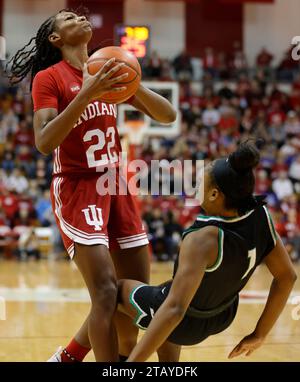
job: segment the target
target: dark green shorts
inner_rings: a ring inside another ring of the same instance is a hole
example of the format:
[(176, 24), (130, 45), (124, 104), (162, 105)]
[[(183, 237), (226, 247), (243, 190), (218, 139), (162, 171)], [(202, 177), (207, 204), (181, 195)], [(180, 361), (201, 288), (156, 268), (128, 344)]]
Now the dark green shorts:
[[(215, 316), (208, 318), (199, 318), (191, 317), (186, 314), (183, 319), (171, 334), (168, 339), (172, 343), (180, 345), (193, 345), (201, 342), (211, 335), (221, 332), (227, 328), (232, 322), (236, 314), (238, 305), (238, 297), (230, 306), (220, 313)], [(140, 329), (146, 329), (149, 325), (155, 313), (165, 300), (169, 292), (172, 283), (170, 282), (157, 286), (141, 285), (134, 289), (130, 296), (130, 301), (137, 312), (135, 323)]]

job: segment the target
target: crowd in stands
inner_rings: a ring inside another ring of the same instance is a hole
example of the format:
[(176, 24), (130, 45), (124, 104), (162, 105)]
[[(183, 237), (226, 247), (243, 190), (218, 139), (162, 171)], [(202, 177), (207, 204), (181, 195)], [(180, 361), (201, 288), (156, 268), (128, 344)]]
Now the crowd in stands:
[[(149, 163), (153, 159), (181, 160), (190, 159), (194, 162), (201, 159), (207, 162), (232, 152), (239, 142), (249, 138), (263, 138), (265, 143), (261, 148), (261, 161), (256, 173), (256, 193), (265, 194), (277, 230), (282, 237), (293, 261), (300, 260), (300, 210), (299, 206), (300, 186), (300, 75), (299, 64), (291, 59), (288, 52), (277, 68), (272, 67), (273, 56), (265, 48), (258, 54), (255, 68), (249, 68), (244, 54), (237, 45), (234, 54), (229, 58), (208, 48), (202, 58), (203, 72), (199, 87), (195, 87), (192, 60), (186, 53), (182, 53), (172, 61), (162, 59), (155, 53), (143, 63), (144, 78), (155, 80), (177, 80), (180, 84), (181, 135), (175, 138), (161, 138), (159, 148), (153, 147), (151, 138), (144, 141), (141, 157)], [(0, 252), (3, 247), (2, 242), (10, 236), (18, 239), (26, 227), (51, 227), (55, 233), (57, 251), (62, 250), (49, 199), (52, 165), (51, 156), (45, 157), (38, 153), (34, 146), (31, 99), (27, 82), (11, 88), (1, 73), (0, 97)], [(184, 193), (180, 196), (142, 196), (141, 201), (141, 213), (147, 228), (153, 254), (158, 260), (171, 260), (177, 252), (183, 230), (192, 223), (199, 212), (199, 207), (186, 206)], [(22, 250), (19, 245), (13, 254), (22, 257)], [(281, 82), (288, 83), (288, 91), (282, 90)], [(40, 257), (33, 251), (35, 258)]]
[(187, 53), (183, 51), (172, 60), (162, 58), (154, 51), (150, 56), (143, 59), (142, 62), (144, 78), (165, 80), (174, 79), (181, 81), (191, 81), (196, 79), (196, 63), (200, 64), (202, 74), (208, 74), (213, 80), (222, 80), (231, 79), (236, 80), (239, 76), (244, 75), (248, 76), (250, 75), (264, 73), (264, 78), (268, 81), (273, 80), (288, 82), (292, 82), (299, 71), (299, 61), (293, 59), (292, 55), (293, 45), (285, 51), (282, 58), (278, 61), (268, 49), (263, 47), (256, 57), (254, 65), (250, 65), (245, 54), (242, 49), (239, 42), (235, 40), (231, 53), (217, 52), (211, 47), (207, 47), (202, 55), (196, 60)]

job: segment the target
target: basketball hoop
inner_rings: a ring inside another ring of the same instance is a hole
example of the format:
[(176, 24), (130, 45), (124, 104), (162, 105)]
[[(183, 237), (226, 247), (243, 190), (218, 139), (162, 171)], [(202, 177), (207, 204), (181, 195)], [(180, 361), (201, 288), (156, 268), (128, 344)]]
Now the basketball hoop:
[(140, 120), (130, 120), (123, 123), (124, 128), (124, 139), (122, 143), (123, 150), (127, 151), (129, 156), (129, 160), (133, 160), (139, 158), (141, 153), (144, 135), (147, 130), (147, 122)]
[(143, 120), (133, 120), (125, 122), (126, 135), (128, 140), (129, 145), (139, 146), (143, 143), (143, 139), (145, 132), (147, 128), (147, 123)]

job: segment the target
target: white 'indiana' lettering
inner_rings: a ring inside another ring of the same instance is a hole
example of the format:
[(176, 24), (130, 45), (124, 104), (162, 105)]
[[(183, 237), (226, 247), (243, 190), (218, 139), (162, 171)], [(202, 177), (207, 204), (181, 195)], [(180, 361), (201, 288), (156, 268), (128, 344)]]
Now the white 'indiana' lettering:
[(88, 104), (87, 108), (89, 115), (89, 119), (95, 118), (96, 114), (96, 109), (94, 104), (92, 103), (90, 104)]
[(106, 104), (104, 103), (102, 103), (102, 115), (105, 114), (111, 115), (110, 114), (109, 110)]
[(97, 101), (94, 102), (97, 112), (97, 116), (101, 116), (101, 113), (99, 107), (99, 102)]
[(114, 115), (115, 119), (117, 116), (117, 110), (115, 105), (113, 104), (109, 104), (110, 111), (110, 115)]
[(86, 108), (79, 118), (74, 126), (74, 128), (80, 125), (83, 121), (87, 121), (96, 117), (102, 116), (105, 115), (113, 116), (116, 118), (117, 114), (117, 110), (115, 105), (111, 104), (107, 104), (103, 103), (99, 104), (99, 101), (95, 101), (93, 102), (88, 104)]

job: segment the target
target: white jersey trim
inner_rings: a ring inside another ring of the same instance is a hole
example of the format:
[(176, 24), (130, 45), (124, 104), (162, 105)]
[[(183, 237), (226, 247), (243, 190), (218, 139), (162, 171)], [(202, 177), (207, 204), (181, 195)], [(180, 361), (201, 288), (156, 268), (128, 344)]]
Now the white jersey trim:
[(145, 233), (141, 233), (143, 234), (134, 235), (124, 238), (117, 238), (118, 243), (125, 243), (140, 239), (147, 238), (147, 234)]
[(268, 210), (266, 206), (263, 206), (267, 219), (270, 233), (272, 237), (274, 245), (275, 248), (277, 240), (276, 236), (276, 232), (273, 225), (272, 219)]
[(137, 247), (149, 244), (148, 238), (144, 238), (146, 239), (136, 240), (131, 242), (123, 243), (117, 243), (119, 244), (121, 249), (125, 249), (130, 248)]
[(54, 162), (53, 173), (56, 174), (60, 173), (62, 168), (60, 158), (60, 146), (58, 146), (54, 151)]

